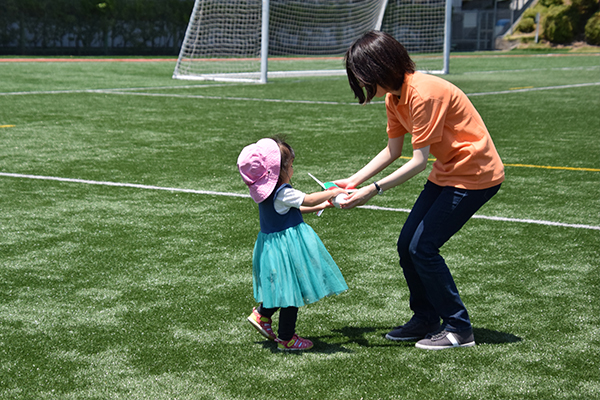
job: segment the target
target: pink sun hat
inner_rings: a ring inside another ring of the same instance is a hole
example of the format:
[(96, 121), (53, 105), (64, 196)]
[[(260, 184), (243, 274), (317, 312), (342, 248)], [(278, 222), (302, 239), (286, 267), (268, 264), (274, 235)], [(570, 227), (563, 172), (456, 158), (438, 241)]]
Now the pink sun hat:
[(248, 185), (251, 197), (256, 203), (260, 203), (267, 199), (274, 189), (278, 181), (280, 170), (281, 155), (279, 146), (273, 139), (262, 139), (255, 143), (247, 146), (241, 151), (237, 161), (238, 168), (244, 182)]

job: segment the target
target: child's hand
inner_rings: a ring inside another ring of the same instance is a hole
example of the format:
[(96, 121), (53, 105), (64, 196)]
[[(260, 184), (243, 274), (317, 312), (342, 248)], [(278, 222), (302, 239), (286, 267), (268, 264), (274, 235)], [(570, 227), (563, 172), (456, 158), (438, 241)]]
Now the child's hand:
[(335, 187), (327, 190), (329, 191), (327, 192), (331, 192), (333, 198), (339, 195), (340, 194), (348, 194), (348, 192), (346, 189), (339, 187)]
[(333, 195), (330, 200), (334, 207), (341, 208), (341, 202), (344, 202), (348, 196), (348, 191), (345, 189), (339, 188), (335, 187), (337, 188), (329, 189), (328, 191), (333, 193)]

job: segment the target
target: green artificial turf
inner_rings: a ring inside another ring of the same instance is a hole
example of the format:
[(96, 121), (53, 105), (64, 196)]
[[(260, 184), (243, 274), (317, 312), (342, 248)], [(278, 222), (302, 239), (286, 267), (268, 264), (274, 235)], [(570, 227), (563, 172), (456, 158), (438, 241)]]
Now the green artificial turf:
[[(318, 190), (307, 171), (324, 180), (346, 177), (360, 168), (385, 146), (385, 108), (381, 102), (357, 106), (344, 77), (273, 79), (266, 85), (173, 81), (173, 62), (140, 63), (0, 63), (0, 127), (0, 203), (0, 398), (10, 399), (600, 399), (600, 94), (600, 55), (534, 55), (521, 53), (475, 54), (451, 59), (451, 75), (443, 76), (468, 93), (487, 124), (506, 167), (507, 178), (500, 192), (442, 249), (472, 319), (477, 347), (435, 352), (385, 340), (385, 332), (409, 319), (408, 294), (395, 249), (398, 233), (426, 178), (426, 172), (369, 203), (387, 209), (326, 210), (323, 216), (305, 215), (305, 220), (315, 229), (340, 267), (350, 290), (300, 309), (297, 332), (315, 342), (314, 350), (297, 354), (281, 353), (245, 321), (255, 304), (252, 294), (251, 255), (258, 228), (258, 208), (249, 198), (234, 164), (242, 147), (259, 139), (282, 132), (296, 151), (294, 186), (306, 192)], [(8, 175), (18, 174), (83, 180), (61, 181)], [(93, 184), (89, 181), (140, 185), (119, 187)], [(202, 192), (179, 192), (160, 188), (188, 189)], [(403, 158), (392, 165), (388, 172), (407, 161)], [(412, 155), (407, 140), (403, 156)]]

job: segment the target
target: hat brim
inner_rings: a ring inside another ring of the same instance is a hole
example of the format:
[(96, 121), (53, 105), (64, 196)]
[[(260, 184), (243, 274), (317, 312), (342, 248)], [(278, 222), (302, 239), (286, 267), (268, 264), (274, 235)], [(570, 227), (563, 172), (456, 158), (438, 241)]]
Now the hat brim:
[(261, 139), (254, 145), (259, 147), (267, 165), (267, 173), (262, 177), (249, 186), (248, 184), (251, 198), (257, 203), (261, 203), (269, 197), (275, 188), (279, 179), (281, 158), (281, 154), (279, 146), (273, 139)]

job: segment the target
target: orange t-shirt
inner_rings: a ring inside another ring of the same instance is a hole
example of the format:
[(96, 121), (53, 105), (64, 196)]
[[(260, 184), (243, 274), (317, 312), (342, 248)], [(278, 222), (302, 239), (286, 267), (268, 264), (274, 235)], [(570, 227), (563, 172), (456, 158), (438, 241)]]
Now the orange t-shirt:
[(440, 186), (449, 186), (472, 190), (485, 189), (501, 183), (504, 179), (504, 167), (488, 131), (481, 117), (467, 96), (459, 89), (449, 82), (436, 76), (417, 72), (405, 76), (400, 98), (388, 93), (386, 99), (386, 106), (388, 122), (387, 131), (389, 138), (398, 138), (409, 132), (412, 136), (412, 145), (414, 149), (430, 146), (430, 152), (436, 159), (428, 179)]

